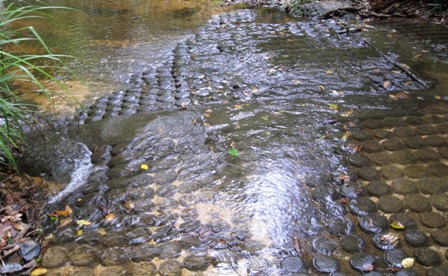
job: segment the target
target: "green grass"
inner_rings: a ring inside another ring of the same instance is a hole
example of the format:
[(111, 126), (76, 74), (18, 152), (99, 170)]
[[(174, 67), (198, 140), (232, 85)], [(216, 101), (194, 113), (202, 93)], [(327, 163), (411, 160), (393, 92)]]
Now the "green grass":
[[(60, 69), (68, 69), (62, 59), (67, 56), (52, 54), (50, 50), (42, 38), (32, 26), (14, 28), (17, 22), (29, 19), (40, 18), (50, 18), (46, 11), (50, 9), (58, 9), (63, 7), (47, 6), (32, 6), (24, 4), (22, 1), (14, 1), (21, 6), (11, 3), (6, 6), (5, 2), (0, 0), (0, 164), (10, 167), (17, 171), (18, 169), (15, 156), (23, 150), (25, 146), (23, 135), (22, 126), (30, 121), (35, 110), (35, 106), (22, 102), (10, 85), (15, 82), (26, 81), (30, 82), (38, 88), (41, 92), (48, 96), (55, 94), (52, 91), (48, 90), (43, 83), (49, 81), (56, 83), (63, 88), (65, 86), (53, 76), (49, 71), (54, 71)], [(23, 45), (31, 41), (37, 42), (43, 53), (44, 54), (30, 54), (25, 51)], [(65, 97), (62, 93), (58, 93), (61, 94), (55, 96)]]

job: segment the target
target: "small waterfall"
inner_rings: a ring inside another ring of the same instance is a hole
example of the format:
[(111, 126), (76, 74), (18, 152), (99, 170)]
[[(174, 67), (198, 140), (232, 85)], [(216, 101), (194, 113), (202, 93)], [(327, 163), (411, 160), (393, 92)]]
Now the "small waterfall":
[(90, 158), (92, 153), (85, 144), (77, 143), (82, 149), (83, 154), (78, 157), (80, 158), (74, 158), (73, 161), (75, 169), (72, 173), (70, 181), (68, 185), (60, 192), (51, 198), (50, 197), (49, 203), (51, 204), (56, 202), (74, 191), (80, 187), (85, 184), (90, 174), (93, 165)]

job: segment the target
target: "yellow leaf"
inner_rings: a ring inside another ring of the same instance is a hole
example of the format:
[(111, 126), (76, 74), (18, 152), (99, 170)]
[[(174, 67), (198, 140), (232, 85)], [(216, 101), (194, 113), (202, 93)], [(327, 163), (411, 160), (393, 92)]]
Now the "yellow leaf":
[(66, 226), (72, 222), (72, 219), (70, 218), (66, 218), (61, 220), (59, 226), (58, 224), (58, 228), (62, 228)]
[(105, 236), (106, 234), (106, 230), (104, 228), (101, 228), (97, 229), (97, 230), (100, 235), (101, 236)]
[(67, 205), (65, 208), (65, 210), (56, 210), (55, 213), (56, 214), (59, 216), (61, 216), (66, 217), (72, 213), (72, 208), (71, 210), (70, 206)]
[(402, 260), (401, 264), (403, 267), (403, 268), (407, 269), (405, 268), (409, 268), (413, 266), (414, 262), (415, 259), (413, 258), (406, 258)]
[(148, 170), (149, 168), (148, 164), (141, 164), (140, 168), (143, 170)]
[(331, 70), (327, 70), (326, 73), (329, 74), (333, 74), (335, 72)]
[(233, 106), (237, 109), (242, 109), (243, 108), (240, 104), (236, 104)]
[(268, 120), (268, 117), (267, 116), (263, 116), (262, 118), (261, 116), (261, 119), (266, 120)]
[(329, 107), (334, 110), (338, 110), (338, 105), (336, 104), (329, 104)]
[(44, 268), (37, 268), (33, 269), (33, 270), (30, 275), (32, 276), (36, 276), (45, 275), (43, 274), (47, 273), (48, 270)]
[(390, 225), (393, 229), (401, 230), (406, 228), (405, 227), (402, 223), (401, 223), (397, 221), (392, 221)]
[(323, 135), (317, 139), (317, 141), (320, 140), (322, 140), (326, 138), (328, 136), (325, 135)]
[(343, 114), (340, 115), (344, 117), (349, 117), (353, 112), (353, 110), (349, 110)]
[(341, 139), (344, 141), (345, 141), (351, 136), (351, 132), (347, 131), (343, 136)]
[(78, 236), (81, 236), (83, 234), (83, 230), (82, 229), (78, 229), (80, 230), (76, 230), (78, 231), (76, 232)]
[(204, 117), (209, 118), (210, 116), (210, 114), (206, 113), (205, 112)]
[(79, 226), (90, 225), (91, 223), (91, 222), (84, 220), (77, 220), (76, 222)]
[(325, 90), (325, 87), (322, 85), (319, 86), (321, 90)]
[(115, 214), (113, 213), (109, 213), (109, 214), (105, 216), (106, 221), (110, 221), (114, 219), (115, 218)]
[(441, 98), (441, 96), (437, 95), (436, 94), (435, 99), (440, 100)]
[(383, 86), (386, 90), (390, 85), (391, 83), (389, 80), (385, 80), (387, 81), (384, 81)]

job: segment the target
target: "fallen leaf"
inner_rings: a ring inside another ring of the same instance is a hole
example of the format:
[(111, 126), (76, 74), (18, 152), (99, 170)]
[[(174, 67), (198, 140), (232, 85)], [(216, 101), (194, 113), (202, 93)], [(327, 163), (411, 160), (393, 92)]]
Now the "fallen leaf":
[(67, 205), (65, 208), (65, 210), (56, 210), (55, 213), (56, 215), (66, 217), (72, 213), (72, 208), (71, 210), (70, 206)]
[(327, 136), (325, 135), (323, 135), (317, 139), (317, 141), (325, 139)]
[(437, 95), (435, 95), (435, 99), (440, 100), (441, 98), (441, 96)]
[(411, 68), (407, 65), (403, 63), (399, 64), (404, 68), (408, 70)]
[(344, 113), (340, 115), (344, 117), (349, 117), (353, 112), (353, 110), (349, 110)]
[(401, 223), (397, 221), (392, 221), (390, 225), (393, 229), (401, 230), (406, 228), (405, 227), (402, 223)]
[(148, 170), (149, 168), (148, 164), (141, 164), (140, 168), (143, 170)]
[(209, 118), (210, 116), (210, 114), (206, 113), (205, 112), (204, 117)]
[(338, 95), (339, 96), (344, 95), (344, 92), (343, 91), (331, 90), (329, 91), (334, 95)]
[(82, 229), (78, 229), (80, 230), (76, 230), (78, 231), (76, 232), (78, 236), (81, 236), (83, 234), (83, 230)]
[(414, 56), (415, 59), (419, 59), (422, 58), (422, 54), (418, 54)]
[(388, 80), (387, 80), (383, 82), (383, 86), (386, 90), (390, 85), (392, 83)]
[(233, 106), (237, 109), (242, 109), (243, 108), (240, 104), (236, 104)]
[(338, 110), (338, 105), (336, 104), (329, 104), (330, 109), (337, 110)]
[(293, 83), (297, 84), (301, 84), (303, 82), (300, 80), (293, 80)]
[(238, 150), (234, 148), (230, 148), (228, 151), (228, 153), (234, 156), (238, 156), (239, 154)]
[(414, 264), (415, 259), (413, 258), (406, 258), (402, 260), (401, 263), (401, 264), (405, 269), (408, 268), (412, 267)]
[(105, 236), (106, 234), (106, 230), (104, 228), (101, 228), (97, 229), (97, 230), (100, 235), (101, 236)]
[(267, 116), (263, 116), (262, 118), (261, 116), (261, 119), (266, 120), (268, 120), (268, 117)]
[(389, 233), (391, 232), (384, 234), (380, 237), (380, 240), (388, 242), (391, 244), (392, 244), (399, 240), (399, 236), (397, 234), (393, 233)]
[(321, 90), (325, 90), (325, 87), (322, 85), (321, 85), (319, 87)]
[(33, 276), (40, 276), (46, 274), (48, 270), (44, 268), (35, 268), (31, 273), (30, 275)]
[(332, 70), (327, 70), (326, 73), (328, 74), (332, 74), (335, 72)]
[(62, 228), (66, 226), (72, 222), (73, 220), (70, 218), (66, 218), (61, 220), (59, 226), (58, 224), (58, 228)]
[(77, 220), (76, 222), (79, 226), (90, 225), (91, 223), (91, 222), (84, 220)]
[(108, 221), (110, 221), (114, 219), (115, 218), (115, 214), (113, 213), (109, 213), (109, 214), (105, 216), (105, 220)]
[(404, 85), (409, 86), (413, 84), (414, 83), (410, 80), (411, 81), (406, 81), (404, 84)]
[(341, 139), (344, 141), (345, 141), (351, 136), (351, 132), (349, 131), (347, 131), (342, 137)]
[(206, 127), (210, 127), (212, 125), (210, 123), (206, 122), (205, 122), (202, 124)]

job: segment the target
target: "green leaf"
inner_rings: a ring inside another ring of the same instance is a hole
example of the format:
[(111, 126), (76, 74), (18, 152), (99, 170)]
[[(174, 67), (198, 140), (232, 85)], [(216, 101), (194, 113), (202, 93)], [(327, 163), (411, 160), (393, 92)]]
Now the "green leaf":
[(405, 229), (405, 226), (401, 223), (397, 221), (392, 221), (394, 222), (391, 222), (390, 226), (394, 229), (399, 230)]
[(239, 156), (238, 150), (234, 148), (230, 148), (228, 151), (228, 153), (234, 156)]

